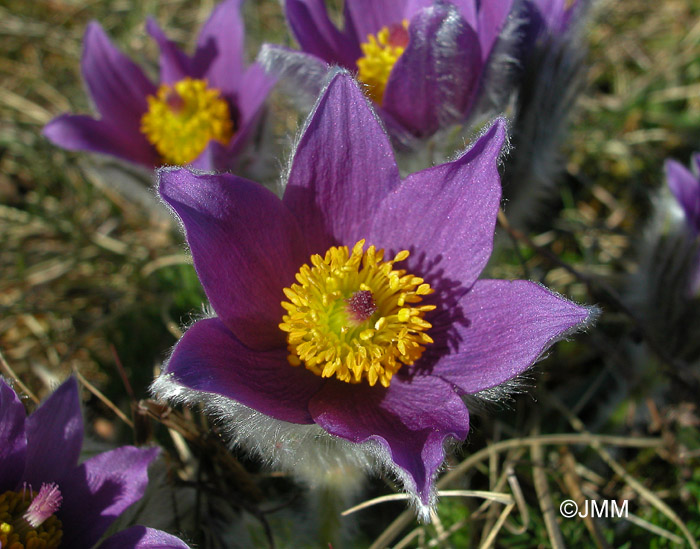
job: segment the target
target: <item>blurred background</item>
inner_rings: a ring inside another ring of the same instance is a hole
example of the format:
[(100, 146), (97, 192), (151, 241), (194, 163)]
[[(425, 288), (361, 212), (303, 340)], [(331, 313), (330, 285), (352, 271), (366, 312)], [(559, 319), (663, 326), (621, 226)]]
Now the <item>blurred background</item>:
[[(484, 456), (451, 481), (449, 488), (493, 489), (501, 483), (520, 496), (507, 521), (498, 523), (502, 505), (480, 510), (481, 500), (442, 498), (437, 526), (418, 526), (410, 517), (393, 524), (404, 509), (403, 503), (385, 504), (346, 518), (343, 546), (464, 547), (488, 543), (498, 547), (594, 547), (681, 547), (700, 537), (700, 416), (697, 387), (686, 385), (651, 329), (622, 303), (657, 195), (664, 184), (663, 161), (670, 156), (687, 166), (692, 152), (700, 150), (700, 3), (695, 0), (597, 1), (586, 33), (589, 46), (586, 87), (575, 110), (568, 139), (562, 146), (567, 172), (541, 217), (528, 232), (505, 233), (488, 271), (490, 277), (535, 279), (579, 302), (598, 305), (604, 310), (596, 328), (572, 341), (561, 343), (528, 375), (523, 392), (506, 405), (488, 406), (473, 416), (471, 436), (450, 462), (453, 467), (482, 451)], [(0, 4), (0, 339), (3, 377), (19, 379), (39, 399), (74, 371), (84, 386), (85, 412), (93, 439), (102, 443), (158, 441), (167, 448), (169, 483), (204, 495), (195, 504), (196, 521), (180, 526), (199, 547), (226, 547), (205, 517), (208, 505), (229, 505), (231, 521), (245, 533), (236, 546), (324, 546), (309, 520), (303, 537), (294, 527), (293, 512), (311, 511), (302, 489), (242, 456), (227, 454), (215, 427), (186, 411), (170, 413), (146, 400), (150, 382), (185, 326), (206, 302), (179, 230), (155, 198), (155, 192), (105, 161), (53, 147), (39, 132), (51, 118), (65, 112), (92, 113), (80, 76), (81, 42), (86, 23), (97, 19), (120, 48), (155, 77), (159, 52), (143, 28), (146, 15), (154, 15), (173, 40), (188, 47), (216, 2), (152, 1), (2, 0)], [(279, 2), (266, 0), (244, 3), (249, 60), (253, 60), (263, 41), (292, 46)], [(273, 95), (268, 115), (269, 137), (279, 155), (268, 171), (276, 178), (301, 118), (279, 91)], [(588, 499), (628, 500), (632, 520), (561, 520), (558, 503), (582, 494)], [(558, 444), (513, 443), (501, 450), (488, 451), (495, 443), (543, 433), (563, 434)], [(389, 493), (388, 479), (370, 483), (365, 497)], [(544, 508), (546, 499), (554, 503), (556, 520)], [(186, 468), (195, 462), (197, 474)]]

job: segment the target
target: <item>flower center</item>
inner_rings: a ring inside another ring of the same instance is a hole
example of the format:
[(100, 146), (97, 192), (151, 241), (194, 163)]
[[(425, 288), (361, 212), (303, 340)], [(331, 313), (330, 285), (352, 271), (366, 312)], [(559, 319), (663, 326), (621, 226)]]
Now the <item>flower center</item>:
[(18, 492), (8, 491), (0, 495), (0, 547), (11, 549), (55, 549), (59, 547), (63, 534), (61, 522), (55, 515), (61, 505), (62, 497), (57, 484), (43, 484), (38, 494), (34, 492), (25, 485), (24, 489)]
[(368, 86), (367, 93), (377, 104), (381, 105), (388, 80), (391, 72), (396, 62), (403, 53), (409, 42), (408, 25), (408, 19), (401, 23), (383, 27), (376, 35), (368, 35), (367, 42), (360, 44), (364, 56), (357, 60), (358, 71), (358, 79)]
[(317, 254), (310, 257), (311, 266), (304, 264), (296, 275), (297, 283), (283, 290), (288, 300), (281, 304), (287, 312), (279, 326), (287, 335), (290, 365), (297, 366), (303, 362), (306, 368), (322, 377), (334, 377), (349, 383), (359, 383), (365, 379), (373, 387), (378, 380), (385, 387), (389, 386), (391, 378), (404, 364), (410, 365), (419, 359), (425, 349), (424, 344), (433, 343), (432, 339), (426, 332), (432, 325), (423, 319), (425, 313), (435, 309), (435, 305), (418, 305), (424, 296), (434, 292), (422, 278), (394, 269), (394, 263), (405, 260), (410, 254), (405, 250), (400, 252), (391, 260), (382, 262), (384, 251), (371, 246), (363, 252), (365, 241), (361, 239), (350, 252), (347, 246), (331, 247), (323, 257)]
[(211, 139), (226, 144), (231, 138), (234, 130), (229, 107), (218, 90), (208, 88), (206, 80), (194, 79), (188, 77), (172, 85), (161, 84), (155, 96), (147, 96), (148, 110), (141, 119), (141, 131), (156, 149), (166, 163), (182, 165), (193, 161), (206, 147)]

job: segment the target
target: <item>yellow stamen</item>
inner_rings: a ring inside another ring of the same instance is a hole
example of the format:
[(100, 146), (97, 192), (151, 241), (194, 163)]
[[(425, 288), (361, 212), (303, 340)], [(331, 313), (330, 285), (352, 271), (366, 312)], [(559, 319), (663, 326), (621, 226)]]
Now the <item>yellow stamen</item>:
[(286, 312), (279, 327), (287, 334), (290, 365), (297, 366), (302, 364), (318, 376), (331, 377), (350, 383), (359, 383), (365, 379), (373, 387), (378, 380), (385, 388), (389, 386), (392, 376), (404, 365), (410, 365), (420, 358), (425, 349), (424, 345), (434, 342), (426, 332), (432, 325), (423, 319), (425, 313), (435, 309), (435, 305), (419, 305), (423, 296), (434, 292), (422, 278), (394, 269), (394, 263), (406, 259), (410, 253), (405, 250), (400, 252), (391, 260), (382, 262), (384, 251), (371, 246), (363, 252), (365, 241), (361, 239), (350, 252), (347, 246), (331, 247), (323, 257), (317, 254), (310, 258), (311, 266), (304, 264), (296, 275), (297, 283), (283, 290), (287, 300), (281, 303)]
[(391, 71), (408, 44), (408, 21), (404, 20), (400, 25), (385, 26), (375, 35), (368, 35), (367, 42), (360, 44), (364, 56), (357, 60), (358, 71), (358, 79), (368, 86), (367, 93), (377, 104), (381, 105), (386, 87)]
[(230, 141), (234, 130), (229, 106), (217, 89), (208, 88), (206, 80), (193, 79), (188, 77), (172, 85), (163, 84), (159, 87), (156, 96), (148, 96), (148, 110), (141, 119), (141, 131), (156, 149), (166, 163), (182, 165), (193, 161), (206, 147), (212, 139), (225, 144)]
[(11, 549), (55, 549), (60, 546), (63, 532), (61, 521), (53, 514), (36, 527), (31, 526), (24, 516), (37, 493), (27, 489), (16, 492), (8, 491), (0, 495), (0, 547)]

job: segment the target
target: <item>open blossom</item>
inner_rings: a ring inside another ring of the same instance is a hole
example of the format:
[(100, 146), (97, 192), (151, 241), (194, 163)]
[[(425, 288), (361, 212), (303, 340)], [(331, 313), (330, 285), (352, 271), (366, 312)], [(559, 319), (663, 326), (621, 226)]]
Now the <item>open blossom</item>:
[(466, 439), (470, 415), (461, 397), (497, 386), (526, 370), (555, 340), (587, 323), (591, 311), (528, 281), (477, 280), (491, 253), (500, 193), (497, 163), (505, 137), (505, 123), (500, 119), (457, 160), (400, 178), (388, 138), (362, 92), (348, 73), (335, 74), (309, 119), (293, 155), (282, 200), (260, 185), (231, 175), (202, 174), (183, 169), (160, 170), (160, 194), (181, 219), (199, 277), (216, 316), (196, 321), (180, 339), (153, 390), (175, 402), (204, 402), (210, 411), (230, 424), (237, 441), (279, 466), (319, 471), (345, 464), (387, 468), (402, 481), (425, 517), (434, 500), (434, 479), (445, 455), (445, 439)]
[[(330, 20), (323, 0), (285, 0), (285, 11), (291, 31), (308, 57), (333, 65), (339, 65), (356, 74), (358, 79), (366, 85), (367, 94), (375, 103), (390, 133), (395, 137), (406, 133), (411, 136), (426, 137), (452, 123), (463, 121), (471, 111), (482, 87), (482, 80), (492, 52), (509, 14), (512, 0), (497, 0), (486, 2), (471, 0), (456, 0), (449, 2), (394, 0), (388, 1), (346, 0), (344, 12), (344, 29), (338, 29)], [(272, 66), (290, 64), (294, 66), (293, 76), (297, 81), (318, 79), (312, 63), (299, 63), (300, 55), (268, 47), (262, 57)]]
[[(33, 548), (44, 549), (93, 547), (117, 517), (133, 503), (141, 499), (148, 483), (147, 468), (159, 453), (155, 448), (140, 449), (132, 446), (125, 446), (95, 456), (78, 465), (83, 438), (83, 421), (81, 416), (77, 383), (72, 378), (65, 382), (33, 413), (27, 418), (24, 407), (12, 389), (0, 378), (0, 547), (15, 549)], [(99, 545), (99, 549), (188, 549), (184, 542), (164, 532), (140, 526), (135, 526), (109, 537)]]
[(153, 18), (147, 21), (147, 30), (160, 46), (160, 81), (157, 86), (147, 78), (142, 70), (112, 44), (102, 28), (96, 21), (88, 24), (83, 43), (82, 72), (87, 88), (100, 117), (66, 114), (53, 119), (44, 129), (44, 133), (53, 143), (70, 150), (84, 150), (108, 154), (149, 168), (165, 164), (190, 165), (204, 169), (227, 169), (231, 167), (256, 129), (264, 103), (273, 83), (258, 64), (244, 66), (244, 27), (240, 12), (240, 0), (226, 0), (215, 8), (199, 34), (195, 54), (190, 57), (169, 40)]

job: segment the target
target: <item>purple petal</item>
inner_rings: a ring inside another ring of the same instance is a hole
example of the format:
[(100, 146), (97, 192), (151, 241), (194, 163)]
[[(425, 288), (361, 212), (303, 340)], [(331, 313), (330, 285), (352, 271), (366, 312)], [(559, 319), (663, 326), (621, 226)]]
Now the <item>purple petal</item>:
[(444, 458), (443, 443), (448, 436), (461, 440), (465, 439), (469, 428), (468, 412), (463, 402), (455, 393), (449, 384), (435, 377), (414, 377), (410, 380), (395, 375), (388, 390), (380, 386), (352, 385), (340, 382), (330, 382), (311, 400), (310, 410), (315, 422), (333, 435), (358, 443), (370, 440), (378, 442), (388, 450), (394, 463), (409, 474), (410, 480), (407, 490), (414, 491), (424, 505), (429, 505), (433, 479)]
[(63, 148), (70, 150), (88, 151), (110, 155), (151, 168), (160, 163), (158, 155), (151, 145), (141, 133), (129, 133), (125, 128), (112, 126), (110, 122), (103, 120), (96, 120), (88, 116), (66, 114), (55, 118), (45, 126), (41, 133), (52, 142)]
[(700, 231), (700, 177), (697, 177), (683, 165), (674, 160), (667, 160), (665, 164), (665, 169), (668, 185), (675, 198), (681, 206), (684, 212), (689, 225), (696, 234)]
[(195, 56), (194, 64), (200, 63), (203, 58), (211, 58), (211, 48), (215, 48), (216, 56), (211, 62), (206, 75), (210, 86), (218, 89), (225, 95), (231, 95), (237, 89), (243, 70), (244, 36), (244, 25), (240, 13), (240, 5), (243, 0), (225, 0), (216, 6), (199, 34)]
[(261, 65), (255, 63), (248, 67), (239, 84), (236, 101), (239, 114), (237, 127), (230, 143), (224, 144), (212, 140), (201, 154), (189, 165), (193, 168), (208, 171), (234, 171), (238, 166), (239, 156), (254, 137), (258, 129), (268, 95), (276, 81), (273, 77), (267, 75)]
[(331, 69), (327, 63), (313, 55), (272, 44), (263, 44), (257, 57), (258, 61), (267, 73), (271, 74), (288, 83), (288, 87), (297, 95), (309, 96), (315, 98), (319, 97), (324, 86), (325, 79)]
[(178, 538), (162, 531), (142, 526), (133, 526), (110, 537), (100, 544), (99, 549), (189, 549), (188, 545)]
[(429, 348), (422, 360), (429, 362), (436, 357), (431, 373), (440, 376), (458, 387), (462, 394), (471, 394), (495, 386), (520, 374), (532, 365), (543, 352), (557, 340), (589, 320), (592, 311), (563, 298), (532, 282), (520, 280), (479, 280), (457, 305), (458, 315), (452, 314), (450, 331), (441, 333), (441, 319), (437, 316), (433, 321), (436, 330), (430, 332), (436, 341)]
[(270, 92), (276, 83), (276, 79), (266, 73), (262, 66), (258, 63), (253, 63), (247, 68), (238, 84), (237, 99), (237, 106), (240, 117), (240, 127), (236, 129), (236, 135), (246, 131), (246, 127), (256, 122), (265, 103)]
[(202, 153), (194, 160), (188, 164), (188, 167), (197, 170), (212, 172), (213, 171), (233, 171), (237, 164), (238, 156), (243, 148), (242, 144), (236, 139), (240, 136), (236, 135), (231, 143), (226, 145), (214, 140), (210, 141)]
[(212, 139), (196, 159), (189, 163), (187, 167), (197, 170), (210, 172), (215, 171), (231, 171), (236, 159), (229, 153), (229, 145), (225, 145)]
[(506, 134), (505, 122), (499, 118), (477, 142), (457, 160), (409, 175), (403, 183), (386, 198), (374, 216), (374, 223), (367, 242), (394, 252), (407, 248), (412, 254), (405, 264), (409, 272), (422, 277), (436, 289), (435, 298), (446, 306), (469, 288), (480, 274), (490, 256), (501, 190), (497, 162)]
[(539, 32), (546, 31), (552, 33), (562, 33), (566, 31), (571, 21), (572, 14), (575, 14), (582, 7), (578, 1), (570, 2), (563, 0), (532, 0), (527, 4), (528, 12), (528, 16), (533, 16), (540, 21), (534, 21), (539, 24)]
[(366, 98), (350, 75), (341, 71), (333, 78), (318, 102), (309, 120), (295, 152), (283, 201), (297, 217), (304, 233), (309, 237), (311, 253), (323, 253), (332, 245), (339, 243), (351, 246), (367, 236), (369, 222), (384, 196), (399, 184), (399, 175), (389, 140)]
[(284, 348), (267, 351), (254, 351), (246, 347), (216, 317), (199, 321), (189, 328), (177, 344), (167, 365), (166, 372), (172, 375), (178, 383), (193, 390), (222, 395), (277, 419), (293, 423), (307, 424), (314, 423), (308, 411), (308, 400), (317, 392), (323, 383), (322, 379), (302, 367), (292, 367), (287, 360), (288, 351)]
[(283, 289), (293, 283), (296, 272), (310, 257), (295, 218), (274, 194), (260, 185), (232, 175), (216, 175), (196, 174), (184, 169), (161, 169), (159, 173), (161, 195), (182, 220), (199, 278), (214, 310), (228, 328), (247, 346), (257, 349), (266, 349), (284, 346), (285, 336), (278, 326), (284, 313), (280, 302), (284, 300)]
[(393, 68), (387, 85), (382, 106), (393, 118), (420, 136), (429, 136), (443, 126), (461, 119), (471, 104), (478, 86), (482, 70), (481, 54), (478, 35), (459, 14), (455, 7), (448, 4), (441, 4), (420, 11), (411, 21), (409, 32), (410, 39), (408, 46)]
[(407, 16), (406, 11), (408, 0), (348, 0), (347, 5), (347, 12), (357, 33), (357, 38), (360, 43), (367, 42), (368, 35), (377, 33), (382, 27), (400, 24)]
[(27, 441), (25, 431), (25, 420), (26, 412), (18, 397), (12, 389), (4, 380), (0, 377), (0, 494), (8, 490), (16, 489), (25, 467)]
[(362, 54), (356, 36), (347, 32), (341, 32), (330, 20), (323, 0), (287, 0), (284, 4), (285, 12), (291, 31), (303, 50), (320, 58), (331, 64), (339, 64), (351, 70), (356, 70), (356, 61)]
[(26, 425), (27, 439), (27, 456), (24, 480), (38, 488), (43, 482), (59, 481), (69, 471), (77, 465), (83, 441), (83, 422), (80, 407), (80, 401), (77, 383), (74, 378), (69, 378), (50, 395), (37, 410), (28, 417)]
[(156, 88), (146, 77), (140, 68), (114, 46), (98, 22), (90, 22), (85, 32), (82, 61), (82, 73), (91, 96), (102, 118), (109, 123), (111, 127), (121, 129), (122, 134), (140, 136), (140, 124), (142, 115), (148, 110), (146, 96), (155, 94)]
[(155, 448), (141, 449), (130, 446), (125, 446), (111, 451), (99, 454), (83, 463), (59, 484), (63, 497), (63, 504), (57, 515), (62, 522), (64, 533), (62, 547), (92, 547), (116, 518), (130, 505), (141, 499), (148, 483), (147, 469), (149, 465), (158, 455), (159, 449)]
[(476, 0), (450, 0), (450, 3), (456, 6), (464, 20), (474, 29), (478, 29), (478, 21)]
[(156, 42), (160, 50), (160, 82), (168, 84), (172, 84), (183, 79), (188, 76), (197, 78), (201, 77), (201, 74), (195, 75), (192, 70), (197, 68), (193, 66), (192, 59), (179, 49), (173, 41), (169, 40), (154, 18), (148, 16), (146, 24), (147, 31)]
[(481, 2), (478, 17), (478, 33), (481, 46), (482, 59), (486, 61), (502, 30), (505, 25), (514, 0), (492, 0)]

